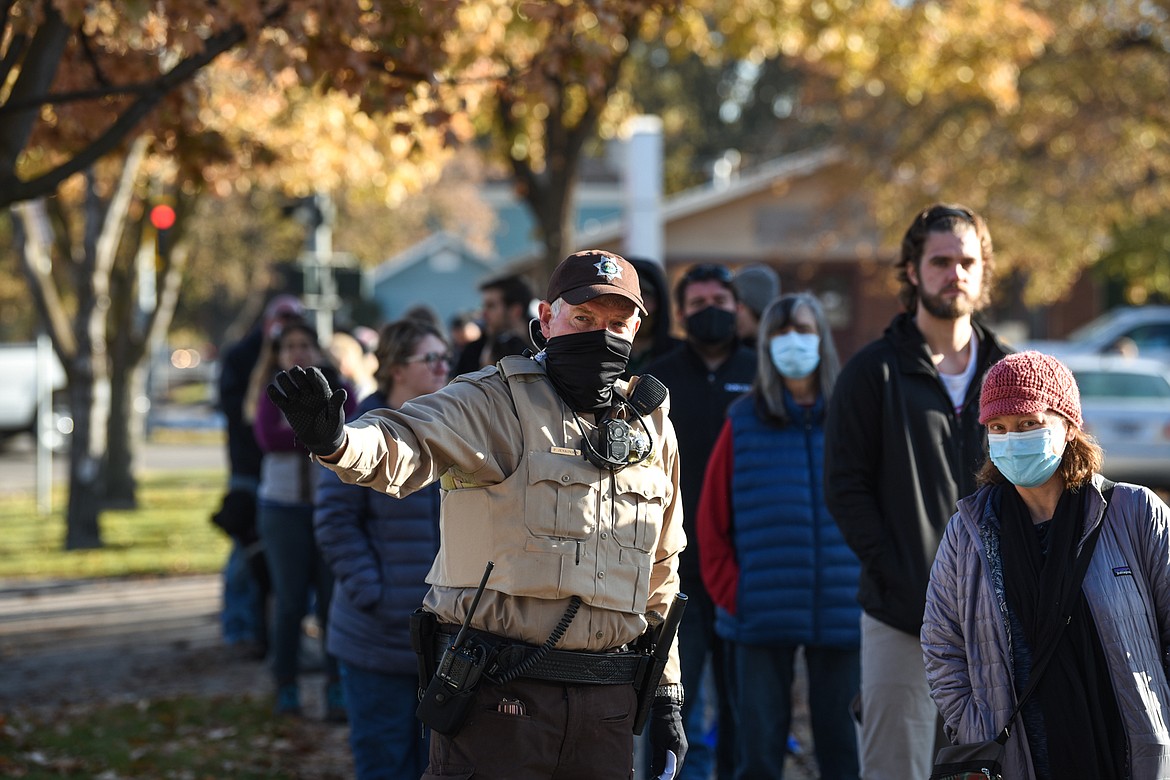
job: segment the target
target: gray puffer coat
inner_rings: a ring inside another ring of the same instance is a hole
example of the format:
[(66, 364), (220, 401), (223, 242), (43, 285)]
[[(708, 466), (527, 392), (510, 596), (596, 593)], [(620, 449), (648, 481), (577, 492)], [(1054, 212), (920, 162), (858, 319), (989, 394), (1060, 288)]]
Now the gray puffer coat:
[[(1128, 740), (1130, 779), (1170, 778), (1170, 687), (1166, 681), (1170, 646), (1170, 509), (1150, 489), (1121, 482), (1116, 487), (1083, 586), (1105, 653)], [(927, 679), (951, 740), (960, 745), (990, 740), (1000, 731), (1017, 702), (1011, 675), (1013, 668), (999, 551), (999, 522), (992, 505), (999, 486), (985, 486), (958, 503), (958, 510), (947, 526), (931, 571), (921, 636)], [(1004, 778), (1034, 779), (1025, 736), (1018, 717), (1005, 753)], [(1103, 519), (1102, 476), (1093, 476), (1082, 539)]]

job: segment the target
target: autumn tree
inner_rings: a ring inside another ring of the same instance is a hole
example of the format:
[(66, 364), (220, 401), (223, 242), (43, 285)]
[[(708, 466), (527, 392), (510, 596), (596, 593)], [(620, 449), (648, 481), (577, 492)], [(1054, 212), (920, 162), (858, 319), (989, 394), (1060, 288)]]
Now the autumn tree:
[[(454, 22), (452, 1), (434, 0), (377, 8), (364, 3), (338, 5), (326, 2), (233, 3), (177, 2), (165, 6), (62, 0), (0, 4), (0, 84), (0, 204), (20, 203), (21, 255), (35, 305), (66, 371), (75, 426), (71, 450), (66, 545), (69, 549), (101, 545), (99, 516), (111, 405), (110, 328), (120, 325), (110, 284), (136, 284), (113, 273), (120, 259), (137, 253), (132, 225), (156, 186), (171, 186), (174, 197), (194, 197), (212, 178), (204, 174), (228, 159), (245, 168), (264, 162), (265, 144), (229, 138), (212, 127), (200, 77), (229, 50), (274, 82), (351, 98), (355, 117), (393, 117), (391, 137), (397, 159), (426, 156), (424, 147), (445, 135), (462, 99), (435, 77), (448, 55), (444, 41)], [(153, 155), (173, 155), (179, 174), (162, 184), (144, 173), (144, 162)], [(156, 279), (162, 301), (180, 273), (181, 261)], [(301, 143), (303, 158), (314, 162), (311, 146)], [(321, 172), (311, 170), (300, 178), (319, 182)], [(127, 350), (127, 361), (141, 360), (141, 351)], [(385, 134), (385, 124), (367, 132)]]
[[(1128, 248), (1127, 257), (1166, 257), (1165, 235), (1151, 229), (1170, 204), (1170, 110), (1164, 97), (1170, 84), (1170, 27), (1164, 9), (1153, 4), (1057, 1), (1033, 4), (1031, 26), (1038, 38), (1001, 80), (1012, 85), (1002, 99), (965, 89), (954, 94), (941, 90), (913, 92), (897, 88), (847, 95), (846, 107), (855, 129), (848, 139), (853, 149), (878, 162), (870, 179), (886, 219), (890, 207), (940, 197), (966, 201), (989, 215), (1005, 271), (1019, 278), (1023, 305), (1031, 306), (1059, 299), (1083, 272), (1106, 253)], [(1138, 261), (1124, 284), (1132, 301), (1141, 302), (1157, 292), (1170, 293), (1165, 273), (1145, 273)], [(994, 72), (953, 59), (941, 65), (964, 85), (994, 80)], [(945, 18), (934, 37), (939, 52), (951, 49), (947, 34), (965, 20)], [(1000, 35), (995, 17), (976, 20), (990, 44)], [(884, 65), (872, 71), (875, 84), (896, 85)], [(858, 132), (862, 116), (872, 131)]]
[(1165, 257), (1166, 238), (1159, 231), (1159, 216), (1167, 210), (1170, 157), (1170, 111), (1164, 98), (1170, 77), (1170, 24), (1164, 3), (1076, 0), (916, 2), (783, 1), (764, 4), (719, 0), (705, 5), (712, 30), (724, 36), (720, 54), (760, 64), (778, 56), (835, 89), (806, 90), (798, 96), (809, 113), (834, 118), (835, 138), (861, 173), (879, 224), (893, 243), (909, 212), (936, 199), (961, 201), (987, 214), (993, 226), (1002, 273), (1015, 279), (1020, 309), (1059, 299), (1086, 268), (1108, 253), (1110, 273), (1123, 276), (1128, 299), (1138, 302), (1169, 291), (1165, 276), (1150, 265), (1152, 259)]

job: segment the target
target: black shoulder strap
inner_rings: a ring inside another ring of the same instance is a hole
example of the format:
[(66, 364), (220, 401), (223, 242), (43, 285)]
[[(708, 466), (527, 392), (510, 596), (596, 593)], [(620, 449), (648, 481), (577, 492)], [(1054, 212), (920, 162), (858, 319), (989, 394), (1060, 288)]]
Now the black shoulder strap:
[(1010, 728), (1025, 703), (1034, 691), (1055, 651), (1062, 636), (1064, 627), (1071, 621), (1071, 614), (1079, 600), (1073, 597), (1080, 589), (1104, 523), (1105, 515), (1108, 511), (1116, 483), (1107, 479), (1103, 479), (1101, 490), (1105, 505), (1101, 522), (1091, 531), (1075, 561), (1075, 568), (1071, 577), (1067, 584), (1067, 590), (1063, 602), (1065, 606), (1065, 616), (1052, 640), (1037, 657), (1032, 667), (1029, 682), (1003, 729), (996, 738), (997, 743), (1004, 744), (1010, 735)]

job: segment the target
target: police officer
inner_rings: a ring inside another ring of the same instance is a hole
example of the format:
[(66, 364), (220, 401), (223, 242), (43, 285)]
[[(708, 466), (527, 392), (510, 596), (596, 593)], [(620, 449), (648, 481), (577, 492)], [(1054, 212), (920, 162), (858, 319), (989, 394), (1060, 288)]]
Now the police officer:
[[(396, 410), (375, 410), (344, 426), (341, 392), (332, 392), (315, 371), (296, 368), (278, 375), (269, 392), (305, 445), (344, 480), (402, 497), (438, 479), (443, 490), (440, 549), (426, 580), (431, 586), (423, 607), (437, 617), (440, 649), (450, 644), (470, 611), (471, 634), (506, 658), (530, 660), (535, 649), (555, 639), (555, 647), (514, 677), (499, 657), (480, 679), (463, 723), (453, 734), (433, 733), (427, 777), (594, 779), (632, 776), (632, 725), (637, 704), (630, 647), (646, 630), (648, 610), (664, 614), (678, 590), (677, 559), (685, 544), (679, 495), (676, 440), (664, 397), (656, 409), (627, 402), (639, 380), (621, 381), (644, 308), (636, 271), (623, 257), (601, 250), (572, 254), (556, 267), (539, 310), (539, 329), (547, 345), (534, 357), (510, 356)], [(653, 776), (673, 777), (685, 755), (677, 650), (672, 647), (669, 662), (654, 691), (649, 723)], [(476, 591), (488, 560), (496, 563), (475, 609)], [(615, 431), (629, 436), (612, 454), (605, 442)]]

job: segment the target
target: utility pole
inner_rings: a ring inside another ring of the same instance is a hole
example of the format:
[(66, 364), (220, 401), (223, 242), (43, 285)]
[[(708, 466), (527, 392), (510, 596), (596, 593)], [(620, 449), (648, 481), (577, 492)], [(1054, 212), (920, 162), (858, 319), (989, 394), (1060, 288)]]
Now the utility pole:
[(301, 262), (304, 272), (305, 286), (303, 301), (306, 307), (314, 312), (318, 336), (322, 345), (327, 345), (332, 339), (333, 313), (340, 307), (333, 270), (333, 229), (336, 213), (335, 206), (329, 194), (317, 192), (313, 195), (306, 250), (302, 255)]

